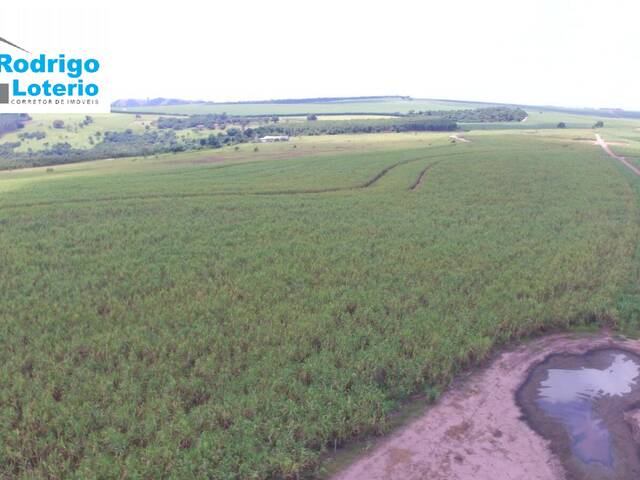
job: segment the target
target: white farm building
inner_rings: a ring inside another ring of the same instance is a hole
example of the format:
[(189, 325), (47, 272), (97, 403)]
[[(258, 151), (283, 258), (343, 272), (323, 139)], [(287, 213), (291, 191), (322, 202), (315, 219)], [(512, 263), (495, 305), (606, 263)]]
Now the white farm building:
[(279, 136), (266, 136), (259, 138), (260, 142), (264, 143), (277, 142), (289, 141), (289, 136), (285, 135), (281, 135)]

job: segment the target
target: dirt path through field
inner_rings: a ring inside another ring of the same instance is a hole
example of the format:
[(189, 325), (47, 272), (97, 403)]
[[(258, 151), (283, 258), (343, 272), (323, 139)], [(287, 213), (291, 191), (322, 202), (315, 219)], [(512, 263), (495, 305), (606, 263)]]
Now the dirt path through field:
[(565, 474), (558, 458), (549, 448), (549, 442), (538, 435), (521, 419), (522, 413), (516, 404), (515, 395), (531, 370), (549, 355), (556, 352), (583, 353), (598, 347), (619, 347), (640, 353), (640, 341), (616, 339), (604, 333), (592, 335), (555, 335), (540, 339), (501, 354), (486, 368), (455, 384), (434, 406), (427, 409), (422, 416), (399, 431), (380, 441), (376, 447), (335, 476), (333, 480), (526, 480), (565, 480)]
[(596, 134), (596, 144), (600, 145), (607, 154), (623, 163), (625, 165), (637, 175), (640, 176), (640, 169), (639, 169), (628, 161), (625, 157), (615, 154), (611, 149), (609, 144), (603, 140), (599, 134)]

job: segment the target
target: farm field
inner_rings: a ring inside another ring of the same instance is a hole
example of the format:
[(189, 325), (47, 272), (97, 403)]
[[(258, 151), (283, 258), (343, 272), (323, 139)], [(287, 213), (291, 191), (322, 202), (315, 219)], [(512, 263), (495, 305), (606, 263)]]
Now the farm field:
[[(275, 121), (270, 117), (224, 117), (220, 119), (195, 117), (190, 118), (167, 115), (113, 113), (101, 115), (88, 116), (80, 114), (53, 115), (49, 114), (35, 114), (22, 122), (16, 130), (0, 133), (0, 170), (70, 163), (115, 157), (154, 156), (168, 152), (176, 153), (232, 145), (238, 150), (248, 148), (237, 145), (244, 143), (258, 143), (258, 137), (271, 133), (285, 133), (298, 137), (296, 143), (305, 143), (304, 137), (309, 135), (354, 133), (354, 129), (360, 128), (370, 132), (383, 129), (400, 128), (407, 123), (407, 119), (378, 115), (356, 115), (322, 116), (310, 122), (306, 117), (276, 117)], [(416, 121), (428, 127), (435, 124), (450, 125), (449, 130), (455, 127), (455, 122), (424, 118)], [(190, 121), (188, 126), (180, 125), (186, 120)]]
[[(80, 114), (34, 114), (31, 120), (25, 123), (23, 128), (13, 132), (0, 135), (0, 147), (5, 144), (19, 143), (14, 152), (19, 153), (32, 152), (36, 156), (39, 151), (61, 144), (69, 144), (72, 148), (89, 149), (101, 141), (104, 133), (129, 131), (135, 134), (159, 132), (157, 121), (160, 115), (153, 113), (116, 113), (92, 115), (90, 123), (85, 123), (85, 116)], [(485, 130), (553, 130), (562, 121), (570, 129), (590, 129), (597, 121), (603, 121), (606, 127), (621, 129), (625, 132), (637, 133), (640, 121), (636, 119), (574, 114), (555, 111), (540, 107), (526, 107), (527, 118), (525, 122), (489, 122), (479, 123), (459, 122), (459, 128), (466, 131)], [(269, 124), (270, 115), (277, 115), (281, 107), (293, 106), (304, 110), (308, 104), (329, 111), (333, 108), (339, 110), (350, 101), (304, 104), (231, 104), (243, 108), (229, 114), (238, 115), (265, 115), (264, 121), (248, 116), (243, 127), (255, 128)], [(343, 122), (391, 119), (396, 118), (390, 114), (373, 114), (369, 113), (351, 114), (331, 113), (317, 116), (317, 121), (309, 122), (302, 113), (295, 116), (279, 116), (279, 123), (285, 125), (293, 124), (316, 125), (339, 125)], [(483, 104), (439, 101), (415, 100), (383, 100), (364, 102), (370, 111), (394, 105), (410, 106), (417, 111), (429, 109), (440, 111), (481, 108)], [(175, 131), (176, 140), (182, 141), (206, 139), (210, 135), (226, 134), (225, 130), (205, 128), (187, 128)], [(224, 113), (215, 109), (201, 112), (197, 110), (211, 105), (177, 105), (189, 114)], [(169, 106), (163, 116), (170, 117), (174, 114), (171, 110), (174, 106)], [(406, 114), (410, 109), (393, 107), (396, 111)], [(63, 128), (53, 128), (56, 120), (63, 122)], [(235, 117), (236, 121), (243, 117)]]
[[(16, 132), (8, 133), (1, 136), (0, 143), (9, 142), (21, 142), (21, 145), (15, 150), (24, 152), (30, 149), (39, 150), (45, 145), (52, 145), (58, 143), (68, 143), (77, 148), (90, 148), (89, 138), (95, 136), (98, 131), (121, 131), (129, 129), (139, 132), (143, 131), (145, 126), (151, 123), (158, 116), (144, 116), (137, 119), (135, 115), (111, 113), (109, 114), (98, 114), (92, 115), (93, 123), (86, 125), (82, 125), (85, 115), (77, 114), (34, 114), (32, 120), (26, 123), (24, 128)], [(25, 133), (33, 133), (38, 131), (43, 132), (47, 135), (42, 139), (21, 139), (18, 134)], [(65, 123), (63, 128), (53, 128), (53, 120), (61, 120)]]
[[(232, 148), (100, 161), (0, 172), (0, 448), (0, 478), (312, 478), (322, 473), (324, 453), (356, 439), (386, 432), (391, 414), (412, 394), (434, 401), (456, 375), (475, 366), (506, 342), (577, 325), (603, 325), (633, 332), (637, 327), (638, 242), (640, 238), (639, 179), (592, 143), (593, 129), (535, 130), (535, 122), (526, 129), (464, 132), (469, 143), (453, 142), (447, 132), (299, 137), (288, 143)], [(640, 121), (606, 122), (600, 132), (607, 141), (626, 141), (615, 150), (630, 156), (640, 153)], [(132, 115), (117, 119), (128, 125)]]
[(365, 100), (348, 100), (317, 102), (275, 103), (262, 102), (248, 103), (197, 103), (178, 105), (132, 107), (118, 107), (114, 111), (125, 112), (156, 113), (190, 115), (196, 114), (225, 113), (232, 115), (303, 115), (312, 113), (325, 115), (372, 114), (392, 115), (396, 113), (406, 114), (411, 110), (452, 110), (488, 106), (482, 103), (424, 99), (403, 99), (395, 97), (385, 99)]

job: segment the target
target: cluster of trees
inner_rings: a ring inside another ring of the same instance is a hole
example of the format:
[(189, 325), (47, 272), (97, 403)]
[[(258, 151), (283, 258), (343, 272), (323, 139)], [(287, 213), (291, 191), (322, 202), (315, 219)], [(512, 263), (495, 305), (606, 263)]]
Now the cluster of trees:
[[(239, 138), (243, 136), (250, 138), (267, 135), (288, 135), (292, 136), (301, 135), (337, 134), (356, 133), (369, 133), (391, 131), (445, 131), (454, 130), (458, 127), (453, 119), (422, 116), (411, 116), (389, 119), (377, 119), (334, 121), (317, 121), (317, 116), (313, 114), (307, 116), (307, 122), (302, 122), (282, 124), (277, 116), (271, 117), (231, 117), (225, 114), (209, 114), (207, 115), (195, 115), (187, 117), (160, 117), (157, 122), (157, 128), (179, 130), (193, 128), (225, 128), (228, 136)], [(247, 127), (251, 123), (264, 123), (258, 127), (254, 128)], [(227, 128), (227, 124), (235, 127)]]
[(183, 117), (159, 117), (156, 122), (156, 126), (161, 129), (168, 129), (179, 130), (195, 128), (220, 129), (224, 129), (229, 125), (234, 125), (244, 128), (251, 123), (278, 123), (280, 118), (276, 116), (267, 117), (249, 116), (231, 116), (225, 113), (220, 114), (210, 114), (194, 115)]
[(42, 131), (36, 131), (32, 132), (22, 132), (18, 134), (18, 138), (22, 140), (26, 140), (31, 139), (40, 140), (45, 138), (46, 137), (46, 133)]
[(0, 114), (0, 135), (18, 130), (24, 127), (25, 122), (31, 119), (28, 114), (17, 114), (7, 113), (5, 114)]
[(287, 135), (291, 136), (308, 135), (324, 135), (366, 133), (424, 131), (452, 131), (457, 129), (457, 123), (453, 120), (441, 118), (432, 118), (416, 116), (384, 119), (351, 120), (339, 121), (314, 121), (295, 123), (265, 125), (255, 128), (254, 133), (259, 136), (270, 135)]
[(254, 139), (256, 135), (256, 131), (250, 128), (243, 130), (235, 128), (230, 128), (226, 134), (221, 133), (215, 134), (211, 134), (207, 137), (199, 140), (199, 146), (205, 148), (219, 148), (227, 145), (231, 145), (248, 142)]
[(458, 122), (474, 123), (493, 122), (513, 122), (522, 121), (527, 115), (526, 111), (519, 108), (505, 107), (487, 107), (483, 108), (442, 111), (419, 111), (416, 115), (425, 116), (432, 116), (452, 120)]
[(195, 139), (178, 139), (174, 131), (170, 130), (165, 131), (153, 130), (135, 134), (130, 128), (124, 131), (108, 131), (99, 136), (100, 141), (88, 149), (79, 149), (66, 142), (53, 144), (42, 150), (21, 152), (16, 152), (15, 149), (20, 146), (20, 142), (15, 142), (0, 144), (0, 168), (9, 168), (70, 163), (81, 161), (134, 156), (146, 156), (169, 152), (177, 152), (204, 147)]
[[(604, 122), (599, 120), (593, 126), (594, 130), (596, 128), (600, 128), (604, 127)], [(566, 123), (561, 121), (557, 124), (557, 128), (567, 128)]]
[(71, 132), (77, 132), (79, 128), (84, 128), (94, 123), (94, 119), (91, 115), (86, 115), (81, 121), (76, 124), (66, 124), (64, 120), (58, 119), (53, 120), (52, 125), (53, 129), (65, 129)]
[(4, 158), (7, 159), (12, 158), (13, 154), (13, 150), (21, 145), (21, 143), (19, 142), (6, 142), (4, 143), (0, 143), (0, 158)]
[(310, 114), (306, 116), (307, 122), (314, 122), (311, 126), (303, 122), (276, 126), (268, 124), (279, 124), (279, 116), (263, 117), (259, 116), (247, 117), (230, 116), (224, 113), (218, 114), (193, 115), (184, 117), (160, 117), (157, 121), (157, 128), (178, 130), (195, 128), (224, 129), (229, 125), (237, 126), (245, 130), (249, 124), (265, 124), (256, 129), (261, 134), (314, 135), (320, 134), (361, 133), (393, 131), (451, 130), (456, 128), (453, 124), (460, 122), (501, 122), (520, 121), (527, 116), (526, 112), (520, 108), (497, 107), (488, 107), (475, 109), (444, 111), (423, 111), (415, 112), (392, 119), (379, 119), (340, 121), (334, 121), (328, 120), (317, 123), (318, 118), (316, 114)]

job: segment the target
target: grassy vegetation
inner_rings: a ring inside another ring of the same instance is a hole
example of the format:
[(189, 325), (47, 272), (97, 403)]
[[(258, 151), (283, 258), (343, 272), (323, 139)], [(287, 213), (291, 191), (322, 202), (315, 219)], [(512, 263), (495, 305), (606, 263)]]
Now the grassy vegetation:
[[(585, 321), (632, 324), (638, 261), (631, 263), (640, 233), (637, 180), (595, 146), (571, 138), (593, 135), (593, 131), (481, 132), (466, 135), (473, 143), (453, 144), (444, 132), (301, 138), (294, 143), (253, 146), (133, 159), (121, 159), (0, 173), (0, 475), (9, 478), (293, 478), (316, 473), (323, 451), (352, 439), (385, 431), (388, 413), (412, 393), (441, 391), (458, 372), (486, 357), (492, 348), (509, 340)], [(425, 181), (414, 191), (408, 190), (428, 165)]]
[[(85, 116), (78, 114), (32, 114), (32, 120), (25, 123), (25, 127), (17, 132), (2, 136), (1, 142), (21, 142), (21, 146), (15, 151), (27, 152), (30, 148), (34, 150), (42, 149), (44, 144), (69, 143), (76, 148), (90, 148), (89, 137), (96, 138), (97, 131), (122, 131), (129, 129), (140, 132), (144, 130), (144, 126), (155, 120), (156, 116), (144, 116), (137, 119), (135, 115), (125, 114), (93, 114), (94, 122), (86, 126), (82, 125)], [(47, 135), (43, 140), (32, 139), (22, 140), (18, 135), (25, 132), (36, 132), (41, 131)], [(60, 129), (53, 128), (53, 120), (63, 120), (65, 127)]]

